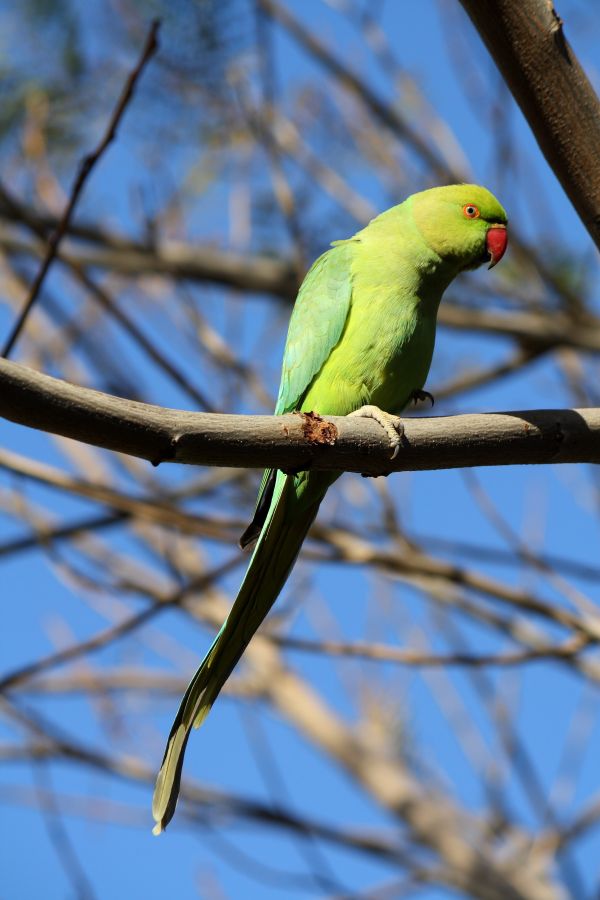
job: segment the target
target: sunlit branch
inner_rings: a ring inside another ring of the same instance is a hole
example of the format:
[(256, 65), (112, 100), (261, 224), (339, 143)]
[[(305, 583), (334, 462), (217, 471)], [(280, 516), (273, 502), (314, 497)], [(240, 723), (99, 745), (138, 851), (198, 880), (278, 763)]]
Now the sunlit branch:
[(78, 387), (3, 359), (0, 363), (0, 416), (18, 423), (149, 460), (156, 465), (163, 462), (240, 467), (275, 467), (290, 471), (309, 467), (380, 475), (398, 471), (463, 467), (600, 461), (600, 409), (519, 411), (406, 420), (401, 452), (391, 461), (387, 435), (375, 421), (349, 417), (328, 417), (327, 421), (314, 415), (242, 416), (193, 413), (153, 406)]
[(563, 31), (563, 21), (548, 0), (472, 0), (460, 0), (478, 30), (526, 118), (545, 156), (595, 243), (600, 249), (600, 159), (598, 153), (600, 141), (600, 102)]

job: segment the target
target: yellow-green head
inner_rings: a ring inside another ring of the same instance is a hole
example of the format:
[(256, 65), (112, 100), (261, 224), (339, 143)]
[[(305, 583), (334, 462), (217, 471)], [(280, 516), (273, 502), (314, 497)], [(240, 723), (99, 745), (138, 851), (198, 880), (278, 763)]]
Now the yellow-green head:
[(490, 268), (498, 263), (505, 251), (507, 244), (507, 218), (505, 210), (491, 192), (482, 186), (467, 184), (438, 187), (415, 194), (411, 198), (414, 221), (429, 247), (445, 261), (456, 263), (459, 270), (476, 268), (487, 262)]

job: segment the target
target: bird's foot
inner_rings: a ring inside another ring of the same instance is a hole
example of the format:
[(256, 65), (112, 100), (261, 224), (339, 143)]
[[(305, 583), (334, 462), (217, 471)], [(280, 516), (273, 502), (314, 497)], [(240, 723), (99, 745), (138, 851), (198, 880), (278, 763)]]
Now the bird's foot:
[(412, 391), (409, 399), (414, 403), (423, 402), (428, 399), (431, 403), (431, 407), (433, 407), (435, 401), (433, 396), (430, 392), (420, 389), (416, 389)]
[(404, 427), (400, 417), (386, 412), (373, 405), (366, 405), (348, 415), (354, 417), (373, 418), (384, 429), (389, 438), (392, 451), (391, 459), (395, 459), (399, 451), (402, 437), (404, 433)]

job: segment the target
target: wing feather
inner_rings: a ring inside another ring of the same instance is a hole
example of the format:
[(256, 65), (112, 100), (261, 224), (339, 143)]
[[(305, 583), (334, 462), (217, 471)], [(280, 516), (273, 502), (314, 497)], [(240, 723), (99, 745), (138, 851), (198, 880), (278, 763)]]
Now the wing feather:
[[(281, 381), (275, 414), (281, 415), (298, 409), (311, 383), (341, 338), (350, 311), (352, 292), (352, 245), (355, 241), (338, 241), (315, 262), (307, 274), (300, 288), (290, 321), (283, 359)], [(240, 546), (244, 548), (254, 546), (267, 516), (275, 474), (274, 470), (265, 470), (260, 486), (253, 519), (240, 539)]]
[(351, 266), (354, 241), (338, 241), (333, 247), (316, 260), (303, 281), (292, 313), (284, 352), (281, 381), (275, 414), (281, 415), (298, 409), (311, 383), (341, 338), (351, 305), (352, 287), (352, 275)]

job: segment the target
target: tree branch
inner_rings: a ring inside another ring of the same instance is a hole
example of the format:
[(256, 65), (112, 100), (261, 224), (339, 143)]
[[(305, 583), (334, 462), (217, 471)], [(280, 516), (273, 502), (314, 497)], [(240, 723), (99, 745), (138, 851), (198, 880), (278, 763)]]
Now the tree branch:
[(374, 475), (401, 471), (480, 466), (582, 462), (600, 462), (600, 409), (518, 411), (406, 420), (400, 456), (390, 461), (388, 440), (380, 426), (372, 420), (342, 417), (319, 418), (313, 414), (292, 414), (280, 417), (205, 414), (176, 410), (135, 402), (74, 385), (6, 360), (0, 360), (0, 415), (14, 422), (148, 460), (157, 465), (162, 462), (238, 467), (274, 467), (290, 470), (309, 468), (358, 472)]
[(562, 21), (549, 0), (461, 0), (462, 5), (478, 30), (529, 124), (544, 155), (598, 248), (600, 243), (600, 104), (592, 86), (563, 33)]
[(427, 142), (398, 111), (381, 98), (348, 66), (328, 51), (327, 47), (292, 14), (287, 7), (274, 0), (258, 0), (260, 8), (277, 22), (311, 55), (337, 80), (362, 101), (379, 121), (394, 134), (409, 145), (426, 163), (440, 180), (452, 182), (462, 180), (464, 174), (453, 170), (440, 153), (439, 147)]
[[(61, 245), (57, 257), (70, 266), (102, 268), (112, 272), (134, 277), (156, 274), (202, 282), (211, 282), (231, 288), (252, 292), (268, 294), (291, 302), (298, 290), (299, 280), (291, 262), (267, 255), (250, 255), (222, 249), (208, 244), (204, 246), (181, 241), (161, 241), (157, 246), (149, 247), (142, 243), (99, 231), (96, 238), (83, 246), (67, 238)], [(18, 233), (13, 227), (0, 222), (0, 245), (6, 252), (40, 256), (44, 253), (44, 244)]]

